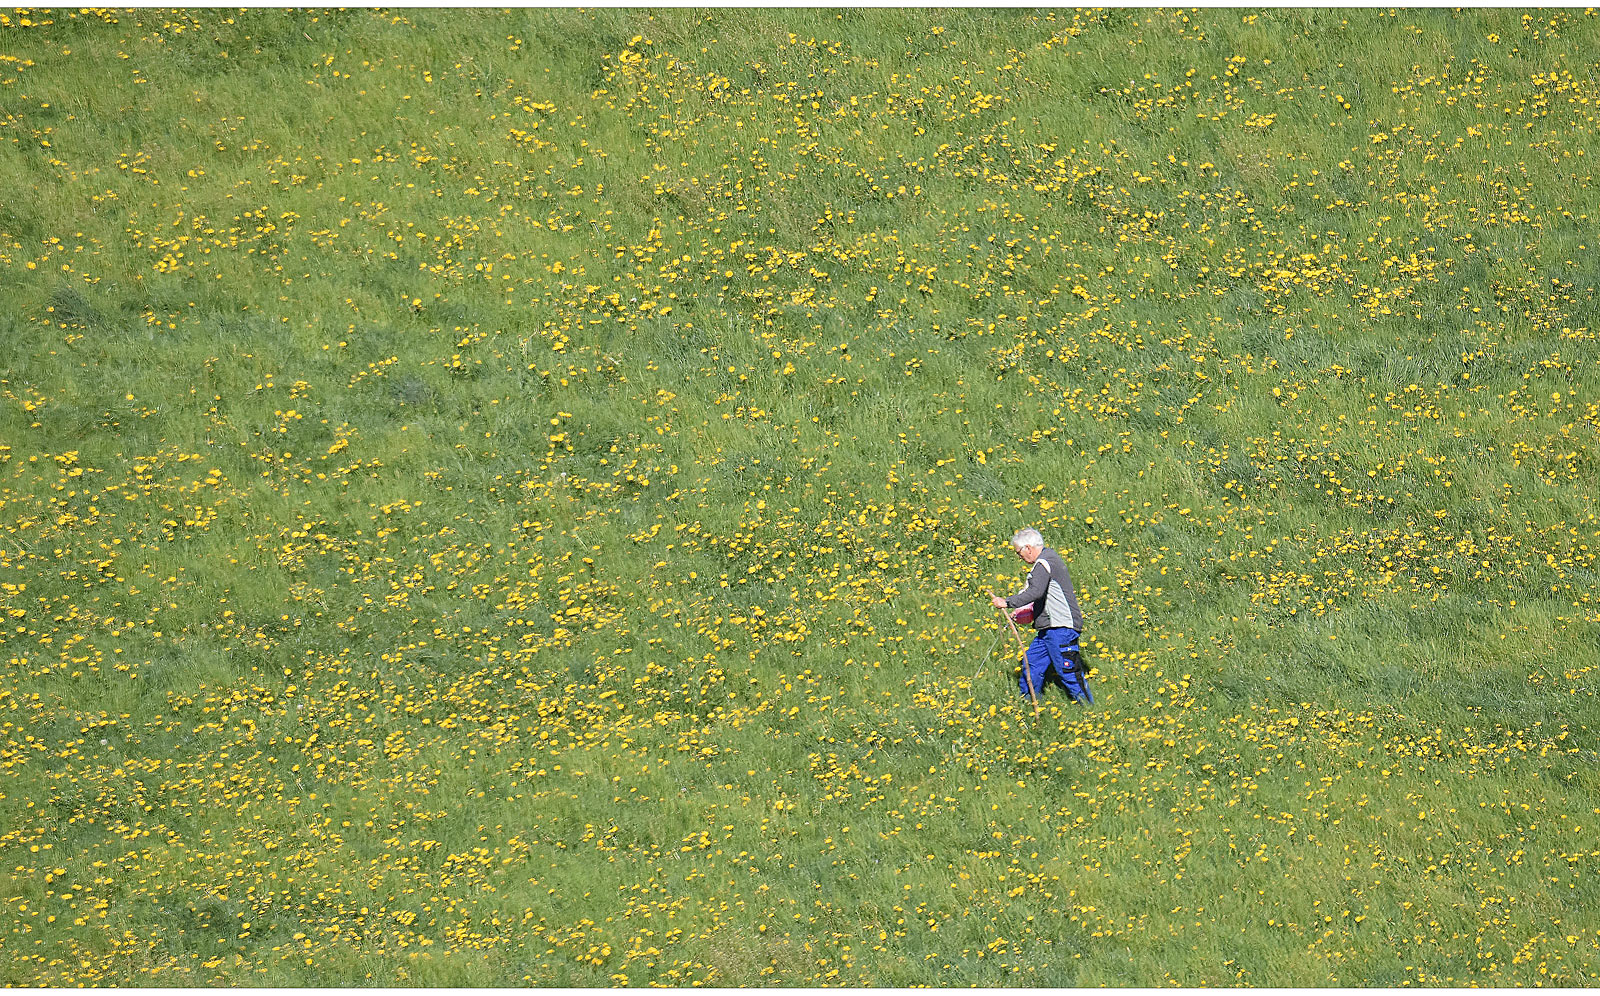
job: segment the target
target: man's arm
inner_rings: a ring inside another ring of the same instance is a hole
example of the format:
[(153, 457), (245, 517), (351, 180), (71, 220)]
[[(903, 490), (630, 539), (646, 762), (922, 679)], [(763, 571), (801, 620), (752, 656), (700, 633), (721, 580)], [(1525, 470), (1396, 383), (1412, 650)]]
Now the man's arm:
[(1036, 561), (1029, 574), (1025, 587), (1019, 592), (1006, 598), (1006, 606), (1013, 609), (1034, 604), (1045, 595), (1050, 578), (1049, 572), (1041, 563)]

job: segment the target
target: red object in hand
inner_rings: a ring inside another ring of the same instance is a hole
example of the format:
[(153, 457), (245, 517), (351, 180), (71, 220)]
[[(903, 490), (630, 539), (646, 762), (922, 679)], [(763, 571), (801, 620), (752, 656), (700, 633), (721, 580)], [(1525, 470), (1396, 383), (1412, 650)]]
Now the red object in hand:
[(1019, 624), (1031, 624), (1034, 614), (1032, 606), (1024, 606), (1011, 614), (1012, 620)]

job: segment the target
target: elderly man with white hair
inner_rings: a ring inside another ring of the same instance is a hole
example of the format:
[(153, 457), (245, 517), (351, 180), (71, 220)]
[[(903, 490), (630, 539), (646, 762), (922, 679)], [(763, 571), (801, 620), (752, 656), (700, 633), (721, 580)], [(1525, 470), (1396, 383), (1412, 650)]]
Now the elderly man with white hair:
[(1027, 648), (1019, 684), (1023, 695), (1030, 697), (1035, 689), (1042, 693), (1049, 682), (1060, 686), (1070, 699), (1092, 704), (1094, 699), (1087, 686), (1087, 671), (1078, 642), (1083, 620), (1067, 568), (1055, 550), (1045, 546), (1040, 532), (1025, 527), (1012, 537), (1012, 545), (1019, 558), (1032, 566), (1023, 589), (1007, 598), (995, 596), (992, 603), (1003, 611), (1019, 610), (1012, 617), (1019, 622), (1032, 622), (1037, 634)]

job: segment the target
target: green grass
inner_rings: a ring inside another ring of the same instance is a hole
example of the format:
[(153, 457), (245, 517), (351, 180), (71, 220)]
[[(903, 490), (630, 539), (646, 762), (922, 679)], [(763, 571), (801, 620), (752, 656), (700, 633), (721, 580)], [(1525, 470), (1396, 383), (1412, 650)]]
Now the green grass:
[[(1596, 19), (1578, 12), (370, 11), (23, 11), (0, 15), (0, 178), (0, 342), (0, 981), (38, 985), (1585, 985), (1597, 979), (1595, 721), (1597, 336), (1592, 234)], [(1019, 584), (1008, 537), (1035, 525), (1071, 566), (1085, 612), (1096, 707), (1031, 709), (1016, 697), (1015, 648), (983, 594)]]

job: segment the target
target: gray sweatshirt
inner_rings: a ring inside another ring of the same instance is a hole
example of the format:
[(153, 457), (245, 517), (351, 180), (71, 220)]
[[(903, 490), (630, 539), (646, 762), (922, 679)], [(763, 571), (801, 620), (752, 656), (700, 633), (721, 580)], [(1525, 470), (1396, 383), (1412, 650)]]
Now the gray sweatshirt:
[(1024, 589), (1006, 599), (1007, 606), (1014, 609), (1029, 605), (1033, 607), (1033, 625), (1038, 630), (1060, 627), (1068, 627), (1081, 632), (1083, 621), (1070, 576), (1064, 563), (1053, 549), (1045, 546), (1032, 566)]

